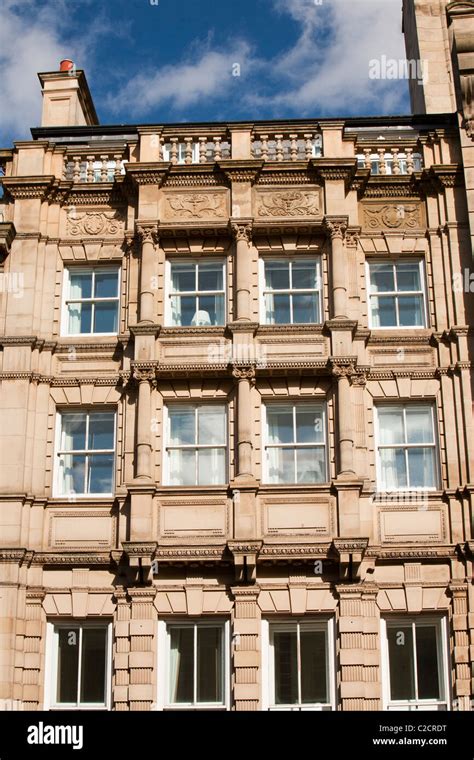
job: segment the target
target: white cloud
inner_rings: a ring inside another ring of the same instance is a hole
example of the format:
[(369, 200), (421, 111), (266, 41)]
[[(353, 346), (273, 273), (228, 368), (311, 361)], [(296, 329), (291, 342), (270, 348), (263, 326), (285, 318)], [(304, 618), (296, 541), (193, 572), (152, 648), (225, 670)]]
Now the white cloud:
[(124, 87), (115, 94), (108, 97), (107, 104), (112, 111), (119, 112), (127, 109), (138, 115), (148, 112), (165, 104), (171, 109), (182, 110), (194, 105), (205, 99), (209, 102), (224, 98), (228, 95), (230, 85), (232, 81), (234, 64), (240, 65), (240, 75), (248, 68), (255, 70), (256, 61), (251, 61), (251, 48), (246, 42), (237, 40), (226, 50), (211, 50), (209, 42), (202, 46), (199, 53), (194, 59), (190, 54), (183, 62), (163, 66), (152, 72), (140, 73), (130, 79)]

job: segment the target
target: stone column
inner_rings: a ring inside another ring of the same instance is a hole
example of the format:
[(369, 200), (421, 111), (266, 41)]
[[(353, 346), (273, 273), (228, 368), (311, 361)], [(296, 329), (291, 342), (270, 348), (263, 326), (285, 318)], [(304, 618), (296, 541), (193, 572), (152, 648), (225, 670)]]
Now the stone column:
[(251, 271), (251, 245), (252, 221), (242, 219), (237, 222), (233, 221), (231, 226), (236, 242), (236, 261), (235, 265), (236, 273), (235, 281), (236, 287), (236, 302), (234, 306), (235, 320), (251, 321), (251, 285), (252, 280)]
[(454, 644), (455, 679), (453, 688), (456, 708), (461, 711), (469, 711), (471, 708), (470, 704), (471, 688), (470, 643), (468, 616), (468, 586), (463, 580), (450, 580), (450, 590), (452, 598), (452, 624)]
[(237, 380), (237, 440), (238, 456), (236, 478), (243, 479), (253, 479), (253, 466), (252, 457), (253, 453), (252, 432), (252, 416), (251, 393), (252, 386), (255, 384), (255, 367), (252, 365), (244, 366), (234, 365), (232, 371), (233, 375)]
[(155, 244), (157, 241), (157, 224), (141, 222), (137, 224), (137, 232), (142, 244), (141, 257), (139, 295), (139, 322), (154, 323), (156, 320), (155, 315), (153, 282), (155, 258)]
[(137, 424), (136, 447), (136, 478), (142, 478), (151, 479), (152, 475), (151, 458), (151, 385), (155, 380), (154, 366), (142, 366), (139, 364), (134, 366), (133, 375), (138, 383)]
[(332, 373), (337, 379), (337, 415), (339, 450), (339, 458), (338, 475), (353, 477), (355, 475), (354, 464), (354, 428), (352, 407), (351, 400), (351, 383), (350, 378), (361, 376), (352, 364), (345, 365), (341, 364), (333, 364), (332, 369)]
[(259, 711), (261, 700), (261, 662), (260, 629), (261, 612), (257, 602), (260, 589), (257, 585), (249, 587), (234, 587), (230, 590), (234, 596), (234, 608), (232, 614), (232, 642), (234, 674), (233, 690), (234, 706), (235, 711)]
[(330, 237), (331, 241), (330, 263), (332, 286), (332, 295), (333, 319), (347, 319), (348, 304), (347, 293), (348, 276), (346, 259), (344, 245), (344, 238), (348, 223), (347, 217), (338, 217), (326, 216), (325, 221), (326, 229)]
[(130, 684), (128, 689), (130, 710), (143, 711), (149, 711), (155, 699), (155, 685), (154, 681), (155, 663), (155, 639), (157, 614), (154, 605), (156, 590), (153, 588), (129, 589), (131, 601), (130, 638), (129, 670)]

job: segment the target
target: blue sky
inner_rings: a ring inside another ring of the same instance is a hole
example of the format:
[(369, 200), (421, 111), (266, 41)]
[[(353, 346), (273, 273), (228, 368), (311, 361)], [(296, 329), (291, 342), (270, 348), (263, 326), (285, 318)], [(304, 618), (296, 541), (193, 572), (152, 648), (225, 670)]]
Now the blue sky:
[(369, 79), (370, 59), (404, 59), (404, 44), (401, 29), (401, 0), (197, 0), (138, 0), (2, 0), (0, 35), (0, 146), (9, 146), (13, 140), (29, 138), (29, 127), (40, 124), (41, 102), (37, 72), (56, 70), (61, 58), (68, 57), (85, 70), (101, 123), (147, 123), (357, 115), (410, 112), (406, 80)]

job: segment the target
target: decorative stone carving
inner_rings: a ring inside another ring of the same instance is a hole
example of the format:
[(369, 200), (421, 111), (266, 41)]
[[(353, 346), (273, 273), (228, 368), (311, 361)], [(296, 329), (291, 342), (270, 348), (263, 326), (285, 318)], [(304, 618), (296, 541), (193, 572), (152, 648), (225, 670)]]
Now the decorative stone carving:
[(296, 190), (260, 192), (257, 196), (257, 216), (266, 218), (271, 217), (279, 218), (283, 217), (320, 216), (320, 196), (318, 191)]
[(392, 203), (390, 204), (376, 204), (364, 207), (364, 226), (370, 230), (381, 229), (395, 230), (402, 229), (417, 229), (423, 227), (421, 205), (417, 204)]
[(255, 381), (255, 365), (241, 365), (233, 364), (232, 367), (232, 376), (238, 380), (248, 380), (252, 383), (256, 382)]
[(68, 212), (67, 219), (67, 233), (73, 236), (96, 236), (100, 235), (109, 236), (113, 236), (123, 234), (125, 223), (125, 219), (119, 211), (114, 211), (108, 212), (104, 211), (84, 212), (79, 214), (74, 210)]
[(158, 238), (157, 225), (152, 223), (151, 224), (141, 223), (137, 223), (136, 228), (138, 236), (142, 244), (150, 242), (153, 243), (158, 243)]
[(248, 222), (238, 223), (232, 221), (231, 228), (236, 241), (238, 242), (242, 240), (246, 242), (250, 246), (252, 235), (252, 224)]
[(356, 365), (352, 362), (338, 364), (334, 362), (331, 365), (331, 374), (339, 380), (344, 377), (347, 377), (352, 385), (364, 387), (367, 381), (366, 374), (355, 366)]
[(347, 217), (330, 217), (332, 218), (325, 217), (324, 224), (326, 229), (332, 239), (338, 239), (343, 240), (348, 226), (348, 221)]
[(195, 220), (221, 218), (226, 217), (226, 197), (223, 193), (196, 192), (191, 193), (179, 193), (167, 195), (165, 199), (165, 218), (175, 218), (187, 220)]
[(143, 381), (154, 382), (156, 381), (156, 369), (154, 364), (142, 363), (144, 364), (135, 364), (132, 369), (133, 377), (137, 382)]

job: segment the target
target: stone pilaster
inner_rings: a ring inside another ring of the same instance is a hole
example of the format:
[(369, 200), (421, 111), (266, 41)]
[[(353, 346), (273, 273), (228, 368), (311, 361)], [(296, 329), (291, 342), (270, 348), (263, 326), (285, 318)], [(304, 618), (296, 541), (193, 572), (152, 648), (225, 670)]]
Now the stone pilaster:
[(250, 322), (252, 318), (251, 301), (251, 292), (250, 288), (252, 279), (251, 263), (252, 265), (251, 251), (252, 219), (241, 219), (232, 222), (231, 227), (236, 243), (236, 259), (235, 263), (236, 277), (236, 296), (235, 319)]
[(332, 296), (333, 319), (347, 319), (348, 315), (347, 270), (344, 243), (344, 238), (348, 223), (348, 217), (341, 217), (325, 216), (325, 226), (331, 240), (330, 261), (331, 268)]
[(257, 601), (260, 590), (259, 586), (245, 587), (232, 587), (232, 593), (234, 597), (234, 606), (231, 619), (232, 627), (232, 654), (234, 670), (232, 682), (233, 699), (235, 711), (256, 711), (260, 709), (261, 699), (261, 655), (260, 630), (261, 613)]
[(141, 242), (141, 257), (140, 274), (139, 297), (139, 315), (140, 323), (149, 323), (153, 324), (156, 320), (155, 315), (154, 290), (153, 286), (155, 274), (155, 245), (157, 241), (157, 225), (149, 222), (137, 222), (137, 233)]
[(338, 624), (339, 642), (340, 692), (341, 709), (349, 711), (370, 710), (381, 710), (380, 700), (379, 649), (379, 618), (375, 588), (366, 589), (359, 585), (357, 586), (338, 586), (337, 590), (340, 599)]
[(131, 601), (129, 672), (130, 673), (129, 698), (130, 710), (149, 711), (154, 701), (155, 683), (154, 685), (155, 657), (156, 611), (153, 603), (156, 595), (155, 589), (130, 589), (129, 594)]
[[(42, 644), (46, 631), (46, 617), (42, 605), (45, 594), (41, 591), (30, 590), (26, 594), (26, 608), (23, 650), (24, 649), (23, 671), (21, 679), (23, 686), (22, 694), (23, 708), (27, 710), (37, 710), (41, 701), (40, 675), (42, 664)], [(44, 676), (49, 677), (50, 673)]]
[(129, 707), (128, 699), (129, 677), (130, 633), (130, 606), (125, 589), (115, 590), (116, 607), (113, 624), (114, 632), (113, 655), (113, 709), (117, 711), (127, 711)]
[(471, 680), (469, 623), (468, 612), (468, 588), (466, 583), (460, 580), (451, 580), (450, 589), (452, 600), (452, 630), (453, 634), (455, 672), (453, 690), (456, 708), (462, 711), (470, 710)]

